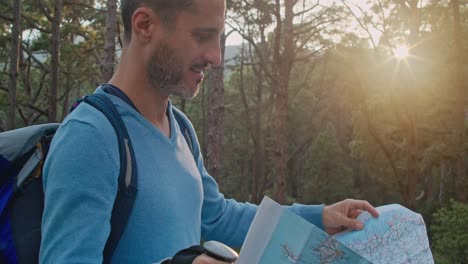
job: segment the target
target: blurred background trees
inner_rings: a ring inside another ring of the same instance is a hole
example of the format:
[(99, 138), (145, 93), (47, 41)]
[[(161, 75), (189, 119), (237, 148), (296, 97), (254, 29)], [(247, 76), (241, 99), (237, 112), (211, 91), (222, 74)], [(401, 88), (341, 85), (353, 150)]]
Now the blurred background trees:
[[(321, 0), (229, 0), (223, 46), (224, 64), (209, 71), (198, 98), (188, 101), (172, 97), (173, 102), (187, 113), (197, 129), (208, 169), (218, 181), (226, 196), (257, 203), (266, 195), (285, 203), (330, 203), (349, 197), (366, 199), (375, 204), (400, 203), (423, 214), (433, 243), (433, 251), (440, 262), (466, 263), (468, 177), (467, 166), (468, 94), (468, 0)], [(0, 131), (46, 122), (63, 120), (74, 100), (93, 91), (97, 85), (109, 80), (119, 59), (122, 46), (122, 25), (118, 12), (119, 0), (0, 0)]]

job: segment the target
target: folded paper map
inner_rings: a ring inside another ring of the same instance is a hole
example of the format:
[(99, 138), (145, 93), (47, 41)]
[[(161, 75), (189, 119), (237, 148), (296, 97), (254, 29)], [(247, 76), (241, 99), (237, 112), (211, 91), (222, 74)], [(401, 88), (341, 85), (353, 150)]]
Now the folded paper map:
[(237, 264), (307, 264), (318, 263), (322, 264), (345, 263), (372, 263), (376, 264), (385, 263), (434, 263), (428, 240), (426, 228), (422, 216), (404, 207), (395, 204), (378, 207), (379, 217), (374, 219), (369, 213), (364, 212), (357, 218), (366, 225), (362, 231), (354, 231), (348, 230), (331, 236), (322, 230), (281, 206), (266, 196), (260, 205), (241, 250)]

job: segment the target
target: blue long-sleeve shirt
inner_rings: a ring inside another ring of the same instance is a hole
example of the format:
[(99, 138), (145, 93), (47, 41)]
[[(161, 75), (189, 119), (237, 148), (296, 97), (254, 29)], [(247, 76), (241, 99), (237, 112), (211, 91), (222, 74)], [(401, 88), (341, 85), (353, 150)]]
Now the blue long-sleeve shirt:
[[(227, 199), (219, 192), (216, 182), (205, 170), (199, 144), (196, 140), (193, 144), (194, 156), (191, 152), (174, 118), (170, 102), (167, 111), (170, 122), (171, 133), (170, 139), (134, 109), (118, 97), (107, 94), (116, 106), (124, 121), (132, 141), (137, 162), (138, 176), (138, 192), (134, 206), (125, 231), (112, 258), (112, 263), (152, 263), (173, 256), (177, 251), (199, 243), (201, 239), (220, 241), (234, 247), (241, 247), (258, 206), (248, 203), (239, 203), (231, 199)], [(45, 206), (42, 227), (42, 240), (40, 254), (40, 263), (102, 263), (102, 253), (110, 231), (110, 217), (117, 189), (117, 181), (119, 173), (119, 153), (115, 132), (108, 120), (101, 112), (87, 104), (82, 104), (65, 119), (54, 138), (44, 168)], [(290, 209), (321, 228), (323, 206), (310, 206), (294, 204)], [(189, 131), (195, 136), (194, 128), (189, 121)], [(99, 87), (96, 93), (104, 93)]]

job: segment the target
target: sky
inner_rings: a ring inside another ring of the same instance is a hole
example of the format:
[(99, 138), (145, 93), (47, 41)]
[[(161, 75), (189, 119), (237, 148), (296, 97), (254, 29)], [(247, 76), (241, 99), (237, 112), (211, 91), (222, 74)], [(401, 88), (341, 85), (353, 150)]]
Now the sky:
[[(237, 32), (232, 32), (228, 37), (226, 41), (226, 46), (231, 46), (240, 45), (243, 40), (241, 36)], [(368, 11), (369, 7), (364, 4), (359, 0), (345, 0), (350, 6), (353, 11), (360, 16), (360, 13), (358, 9), (353, 6), (359, 4), (363, 10)], [(363, 37), (361, 30), (358, 24), (355, 20), (351, 20), (349, 25), (348, 30), (352, 31)], [(326, 6), (332, 5), (334, 3), (341, 5), (341, 1), (333, 0), (320, 0), (320, 4)], [(378, 42), (380, 38), (381, 33), (376, 30), (377, 29), (370, 28), (371, 33), (374, 40)], [(27, 32), (23, 32), (23, 39), (26, 39), (30, 37), (34, 37), (35, 33), (31, 36), (31, 32), (25, 31)], [(226, 24), (226, 32), (230, 32), (231, 28)], [(427, 2), (427, 0), (423, 0), (422, 2)]]
[[(362, 0), (346, 0), (352, 11), (356, 13), (359, 16), (363, 15), (357, 7), (355, 6), (359, 6), (363, 11), (368, 12), (370, 7), (368, 3), (367, 4)], [(368, 37), (363, 32), (356, 20), (349, 16), (350, 20), (346, 30), (353, 32), (362, 37)], [(228, 37), (226, 41), (226, 45), (229, 46), (240, 45), (242, 42), (242, 38), (237, 32), (232, 32)], [(341, 1), (337, 0), (320, 0), (319, 2), (321, 6), (332, 6), (333, 4), (342, 5)], [(380, 38), (381, 34), (382, 33), (377, 30), (371, 27), (369, 29), (372, 35), (372, 37), (377, 43)], [(232, 30), (227, 23), (226, 25), (225, 32), (229, 32)], [(310, 0), (314, 5), (318, 0)]]
[[(242, 43), (243, 39), (237, 32), (233, 32), (227, 37), (226, 42), (226, 46), (234, 46), (239, 45)], [(227, 24), (225, 27), (225, 32), (230, 32), (231, 30), (231, 29)]]
[(231, 46), (240, 45), (242, 42), (242, 38), (238, 33), (234, 32), (231, 34), (230, 34), (226, 40), (226, 44), (227, 46)]

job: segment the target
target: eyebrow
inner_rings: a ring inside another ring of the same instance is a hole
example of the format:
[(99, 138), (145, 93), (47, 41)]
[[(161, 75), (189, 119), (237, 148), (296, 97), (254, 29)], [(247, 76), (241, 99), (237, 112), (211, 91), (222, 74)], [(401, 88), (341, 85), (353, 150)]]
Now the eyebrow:
[(192, 30), (193, 33), (204, 34), (216, 34), (220, 31), (216, 28), (196, 28)]

